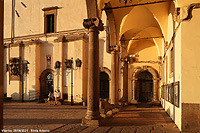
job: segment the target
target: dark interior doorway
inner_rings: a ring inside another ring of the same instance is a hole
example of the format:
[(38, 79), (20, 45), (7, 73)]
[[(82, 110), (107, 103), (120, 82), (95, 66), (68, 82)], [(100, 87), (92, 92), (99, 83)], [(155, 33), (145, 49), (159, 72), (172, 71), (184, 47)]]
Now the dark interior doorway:
[(49, 73), (46, 78), (46, 83), (45, 94), (45, 98), (48, 98), (48, 95), (51, 90), (52, 94), (54, 91), (54, 86), (53, 81), (54, 77), (52, 73)]
[(100, 72), (100, 98), (107, 99), (109, 99), (109, 75), (108, 74), (104, 72)]
[(40, 77), (40, 98), (47, 98), (49, 93), (49, 91), (54, 92), (54, 86), (53, 82), (54, 84), (54, 79), (53, 70), (49, 69), (45, 69), (47, 70), (43, 71)]
[(144, 72), (139, 73), (137, 79), (138, 77), (137, 84), (136, 93), (136, 97), (138, 100), (138, 102), (152, 102), (153, 96), (153, 77), (151, 73), (147, 71), (142, 71)]

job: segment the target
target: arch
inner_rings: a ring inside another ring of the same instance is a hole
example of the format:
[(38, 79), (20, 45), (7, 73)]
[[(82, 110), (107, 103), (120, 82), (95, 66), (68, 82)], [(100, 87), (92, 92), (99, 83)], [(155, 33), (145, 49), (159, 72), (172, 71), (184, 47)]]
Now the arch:
[(140, 72), (138, 75), (137, 80), (138, 78), (137, 82), (137, 86), (135, 91), (136, 93), (136, 99), (138, 99), (140, 103), (141, 102), (151, 102), (153, 98), (153, 77), (151, 73), (148, 71), (147, 70)]
[[(128, 53), (132, 52), (130, 50), (131, 47), (136, 47), (133, 45), (137, 45), (137, 42), (140, 41), (150, 41), (155, 45), (157, 50), (158, 56), (160, 56), (162, 47), (162, 38), (149, 38), (151, 39), (139, 40), (130, 40), (127, 47), (127, 53)], [(161, 32), (158, 28), (154, 27), (149, 27), (141, 31), (131, 39), (138, 38), (140, 38), (142, 36), (143, 38), (152, 36), (153, 37), (162, 37), (162, 33)], [(125, 36), (127, 32), (129, 32), (128, 30), (125, 34)], [(141, 44), (144, 45), (144, 43)], [(152, 46), (151, 44), (150, 47)], [(143, 47), (145, 46), (140, 46)], [(142, 49), (144, 48), (139, 48)], [(130, 31), (132, 31), (131, 29)], [(129, 36), (128, 38), (130, 38)]]
[(140, 41), (142, 40), (138, 40), (133, 43), (135, 44), (130, 45), (132, 46), (128, 48), (127, 51), (128, 54), (134, 54), (144, 49), (155, 46), (153, 42), (149, 40), (144, 40)]
[[(113, 11), (112, 9), (108, 10), (105, 11), (107, 16), (108, 23), (109, 27), (110, 41), (110, 45), (117, 45), (117, 34), (116, 27), (116, 23)], [(106, 7), (111, 7), (111, 6), (110, 2), (106, 4)]]
[[(135, 32), (139, 32), (144, 29), (150, 27), (155, 27), (161, 30), (161, 28), (158, 22), (154, 17), (151, 11), (146, 7), (134, 7), (130, 12), (128, 15), (124, 16), (124, 17), (120, 25), (119, 38), (120, 39), (123, 34), (127, 31), (131, 29), (136, 29), (134, 28), (139, 29)], [(138, 14), (143, 14), (142, 16)], [(162, 34), (162, 31), (161, 32)]]
[(101, 69), (100, 67), (100, 72), (104, 72), (108, 74), (109, 78), (110, 81), (111, 79), (111, 70), (106, 67), (102, 67)]
[(46, 97), (45, 93), (46, 94), (45, 90), (46, 92), (46, 76), (47, 78), (48, 74), (52, 74), (55, 72), (51, 69), (48, 69), (44, 70), (41, 74), (40, 79), (39, 77), (40, 83), (40, 98), (44, 98)]
[(137, 67), (135, 71), (134, 71), (132, 75), (132, 79), (136, 79), (136, 78), (140, 72), (144, 71), (148, 71), (149, 72), (153, 75), (153, 79), (157, 79), (160, 78), (158, 73), (156, 69), (155, 69), (151, 66), (145, 66), (141, 67)]
[(138, 99), (136, 99), (136, 92), (137, 80), (138, 80), (137, 78), (140, 73), (144, 71), (147, 71), (152, 74), (153, 78), (153, 97), (152, 102), (155, 103), (159, 103), (158, 94), (158, 86), (160, 81), (160, 77), (157, 70), (150, 66), (144, 66), (142, 67), (137, 67), (133, 73), (132, 75), (131, 82), (132, 80), (133, 89), (132, 87), (133, 91), (133, 97), (132, 101), (137, 102)]

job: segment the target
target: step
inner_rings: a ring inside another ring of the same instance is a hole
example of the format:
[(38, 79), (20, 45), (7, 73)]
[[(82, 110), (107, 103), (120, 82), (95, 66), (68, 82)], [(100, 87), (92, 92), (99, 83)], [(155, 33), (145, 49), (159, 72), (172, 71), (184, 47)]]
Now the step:
[(152, 103), (150, 102), (140, 102), (137, 104), (137, 108), (151, 108), (152, 107)]

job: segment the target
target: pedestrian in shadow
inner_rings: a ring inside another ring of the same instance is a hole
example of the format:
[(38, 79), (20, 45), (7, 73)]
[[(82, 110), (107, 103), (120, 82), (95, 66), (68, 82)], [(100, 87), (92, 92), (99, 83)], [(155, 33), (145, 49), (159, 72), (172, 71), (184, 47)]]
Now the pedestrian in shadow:
[(48, 97), (48, 101), (51, 106), (51, 102), (54, 98), (54, 96), (52, 92), (50, 90)]
[(55, 101), (55, 105), (57, 105), (57, 101), (60, 99), (61, 95), (61, 93), (59, 89), (57, 89), (57, 92), (55, 89), (56, 94)]

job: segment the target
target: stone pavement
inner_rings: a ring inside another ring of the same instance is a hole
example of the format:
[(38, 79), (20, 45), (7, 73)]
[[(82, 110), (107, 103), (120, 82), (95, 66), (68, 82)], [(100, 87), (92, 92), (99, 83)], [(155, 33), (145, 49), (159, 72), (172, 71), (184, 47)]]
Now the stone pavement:
[(159, 107), (147, 108), (138, 108), (134, 105), (130, 105), (123, 108), (123, 110), (117, 113), (112, 117), (104, 119), (103, 122), (104, 124), (100, 127), (91, 127), (81, 126), (82, 119), (85, 115), (86, 111), (86, 107), (79, 105), (73, 105), (75, 106), (67, 105), (60, 105), (56, 106), (42, 103), (39, 104), (35, 103), (16, 103), (13, 102), (9, 103), (4, 103), (4, 129), (12, 131), (16, 131), (20, 129), (26, 129), (23, 131), (34, 132), (45, 132), (62, 133), (60, 132), (67, 133), (75, 133), (79, 132), (84, 133), (92, 133), (90, 132), (97, 133), (176, 133), (180, 132), (176, 126), (173, 122), (168, 116), (163, 109)]

